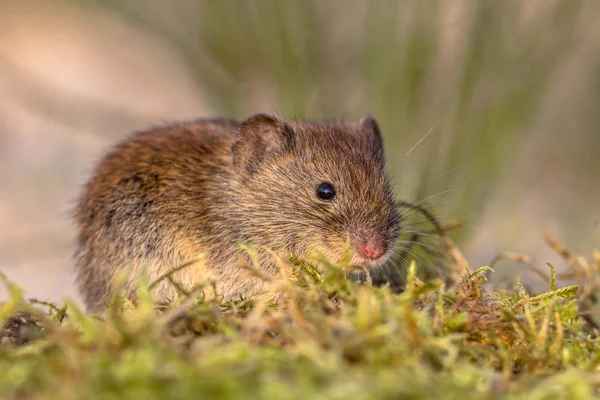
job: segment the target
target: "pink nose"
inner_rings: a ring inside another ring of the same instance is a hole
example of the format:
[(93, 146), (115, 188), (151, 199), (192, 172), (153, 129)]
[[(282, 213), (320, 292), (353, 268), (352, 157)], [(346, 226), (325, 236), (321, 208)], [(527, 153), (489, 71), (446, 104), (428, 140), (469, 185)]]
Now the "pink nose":
[(361, 257), (369, 259), (376, 259), (382, 256), (384, 252), (384, 244), (381, 238), (371, 238), (361, 243), (358, 247), (358, 252)]

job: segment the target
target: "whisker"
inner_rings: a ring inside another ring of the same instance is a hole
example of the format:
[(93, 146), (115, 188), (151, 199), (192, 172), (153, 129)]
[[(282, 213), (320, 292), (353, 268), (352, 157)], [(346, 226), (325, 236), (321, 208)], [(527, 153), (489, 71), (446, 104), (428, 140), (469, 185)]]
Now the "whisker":
[(406, 253), (406, 254), (410, 255), (415, 258), (418, 262), (424, 265), (428, 265), (427, 264), (423, 258), (422, 257), (422, 256), (415, 252), (411, 249), (404, 249), (403, 253), (402, 254)]
[[(402, 240), (397, 242), (399, 244), (417, 245), (421, 246), (432, 254), (438, 256), (445, 256), (446, 254), (440, 249), (422, 242), (412, 241), (406, 241)], [(412, 247), (402, 247), (402, 250), (410, 249)]]
[[(424, 229), (423, 225), (432, 225), (431, 222), (424, 220), (414, 220), (409, 223), (405, 223), (400, 225), (402, 230), (402, 232), (408, 232), (407, 228), (413, 228)], [(440, 224), (440, 228), (444, 228), (445, 226), (446, 225)], [(442, 237), (441, 232), (436, 233)], [(428, 231), (424, 231), (425, 234)]]
[(403, 233), (408, 234), (417, 234), (420, 236), (428, 237), (429, 238), (442, 239), (442, 237), (440, 235), (423, 231), (407, 230), (408, 231), (403, 231)]
[(460, 169), (460, 166), (458, 166), (444, 173), (443, 173), (437, 177), (428, 182), (428, 183), (432, 183), (454, 172)]
[(424, 139), (432, 133), (439, 123), (439, 121), (437, 121), (423, 136), (411, 149), (409, 149), (405, 155), (405, 157), (409, 155), (414, 149), (424, 141)]
[[(417, 261), (417, 265), (419, 265), (423, 267), (428, 270), (434, 270), (438, 272), (443, 271), (443, 267), (439, 264), (433, 262), (433, 261), (412, 255), (415, 257), (415, 261)], [(402, 265), (408, 265), (408, 258), (402, 257), (402, 259), (405, 264)]]
[(406, 254), (411, 256), (415, 258), (415, 260), (424, 265), (428, 265), (428, 262), (424, 256), (413, 249), (409, 249), (405, 251)]
[(433, 198), (446, 194), (454, 192), (454, 189), (448, 189), (444, 191), (442, 191), (440, 192), (429, 196), (414, 204), (415, 205), (417, 206), (424, 203)]

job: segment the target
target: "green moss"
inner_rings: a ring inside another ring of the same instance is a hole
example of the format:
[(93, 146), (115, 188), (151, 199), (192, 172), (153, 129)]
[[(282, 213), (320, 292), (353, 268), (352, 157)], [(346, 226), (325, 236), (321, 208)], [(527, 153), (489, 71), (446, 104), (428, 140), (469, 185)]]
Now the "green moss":
[(7, 282), (12, 297), (0, 307), (4, 330), (17, 315), (28, 315), (44, 328), (42, 337), (33, 337), (26, 343), (0, 345), (0, 394), (1, 398), (60, 399), (102, 398), (221, 398), (228, 399), (331, 398), (446, 398), (476, 399), (497, 398), (585, 398), (596, 393), (600, 343), (578, 312), (577, 287), (556, 288), (552, 278), (550, 292), (530, 297), (521, 286), (495, 293), (482, 290), (489, 267), (466, 273), (458, 284), (448, 287), (440, 281), (421, 282), (413, 263), (408, 269), (405, 292), (393, 293), (390, 289), (347, 281), (343, 271), (332, 266), (322, 275), (298, 259), (290, 265), (292, 273), (275, 283), (280, 290), (276, 303), (269, 298), (232, 300), (226, 303), (206, 300), (194, 292), (158, 307), (150, 297), (149, 284), (141, 281), (138, 300), (130, 303), (117, 296), (103, 315), (87, 315), (72, 303), (42, 311), (22, 298), (21, 290)]

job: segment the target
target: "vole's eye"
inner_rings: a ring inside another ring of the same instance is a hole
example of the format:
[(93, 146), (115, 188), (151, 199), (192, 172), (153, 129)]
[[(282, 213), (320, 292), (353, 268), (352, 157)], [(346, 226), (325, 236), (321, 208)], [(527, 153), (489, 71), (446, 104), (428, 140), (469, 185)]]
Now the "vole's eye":
[(333, 185), (327, 182), (322, 182), (318, 187), (316, 193), (318, 198), (325, 201), (331, 201), (335, 199), (336, 193), (335, 189)]

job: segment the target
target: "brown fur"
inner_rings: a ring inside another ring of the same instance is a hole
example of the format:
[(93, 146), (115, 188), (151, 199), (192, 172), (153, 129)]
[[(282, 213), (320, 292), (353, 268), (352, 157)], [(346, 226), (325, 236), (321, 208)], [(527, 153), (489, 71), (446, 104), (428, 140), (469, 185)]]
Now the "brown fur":
[[(340, 262), (347, 237), (354, 243), (367, 235), (379, 235), (385, 242), (386, 254), (379, 260), (363, 260), (366, 267), (378, 266), (389, 257), (396, 242), (399, 230), (399, 219), (384, 171), (384, 159), (380, 132), (374, 119), (368, 116), (359, 122), (336, 123), (285, 121), (267, 115), (257, 114), (240, 123), (227, 120), (201, 120), (162, 127), (134, 134), (116, 146), (99, 164), (85, 188), (76, 208), (77, 237), (74, 257), (78, 285), (88, 310), (100, 311), (110, 296), (118, 271), (126, 271), (128, 292), (131, 296), (137, 279), (145, 268), (152, 281), (170, 269), (208, 251), (205, 263), (182, 270), (174, 277), (189, 288), (206, 279), (214, 279), (221, 294), (228, 298), (241, 294), (251, 295), (266, 289), (266, 284), (237, 265), (240, 242), (267, 247), (279, 255), (311, 256), (319, 252), (334, 262)], [(333, 202), (325, 202), (316, 196), (316, 188), (323, 181), (332, 183), (338, 192)], [(173, 288), (165, 282), (157, 287), (155, 295), (162, 299), (174, 297)], [(272, 260), (262, 257), (261, 267), (265, 273), (274, 276), (279, 272)]]

